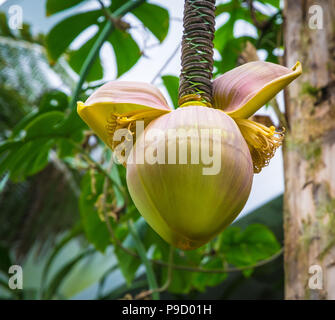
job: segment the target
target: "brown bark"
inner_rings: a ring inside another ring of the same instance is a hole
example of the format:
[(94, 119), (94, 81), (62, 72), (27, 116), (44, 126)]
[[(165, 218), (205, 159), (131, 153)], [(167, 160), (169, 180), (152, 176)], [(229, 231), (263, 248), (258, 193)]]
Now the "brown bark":
[[(301, 61), (303, 69), (303, 75), (291, 84), (286, 92), (286, 113), (289, 125), (284, 147), (285, 189), (284, 206), (285, 258), (285, 295), (287, 299), (335, 299), (335, 5), (333, 0), (320, 0), (316, 3), (312, 0), (286, 0), (284, 12), (285, 18), (285, 32), (286, 62), (287, 66), (293, 66), (297, 60)], [(308, 24), (312, 16), (308, 9), (315, 4), (321, 5), (323, 15), (323, 30), (311, 29)], [(311, 276), (308, 269), (313, 265), (318, 265), (322, 268), (323, 282), (323, 289), (310, 289), (308, 284)]]

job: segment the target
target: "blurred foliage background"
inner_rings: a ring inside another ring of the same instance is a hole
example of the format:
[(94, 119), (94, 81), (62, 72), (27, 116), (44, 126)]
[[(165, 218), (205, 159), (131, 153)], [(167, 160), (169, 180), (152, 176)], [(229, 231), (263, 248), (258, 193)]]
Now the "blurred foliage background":
[[(25, 299), (65, 299), (78, 298), (91, 299), (150, 298), (147, 276), (153, 277), (160, 289), (155, 297), (176, 299), (199, 298), (230, 299), (283, 299), (282, 226), (282, 196), (275, 199), (240, 219), (207, 245), (199, 249), (188, 252), (170, 248), (142, 219), (127, 191), (124, 166), (110, 164), (111, 153), (78, 117), (75, 110), (75, 102), (86, 98), (103, 80), (104, 71), (100, 59), (99, 50), (104, 43), (110, 43), (114, 51), (118, 77), (130, 70), (143, 56), (143, 50), (128, 30), (133, 27), (123, 20), (123, 15), (132, 15), (143, 28), (143, 33), (151, 33), (162, 44), (169, 31), (170, 16), (168, 10), (149, 1), (119, 0), (106, 1), (90, 0), (46, 0), (45, 15), (56, 15), (87, 1), (99, 1), (99, 10), (78, 11), (57, 23), (47, 34), (32, 35), (28, 24), (17, 30), (10, 29), (5, 12), (0, 13), (0, 285), (0, 298)], [(279, 0), (265, 0), (253, 1), (232, 0), (217, 2), (216, 16), (228, 13), (228, 19), (216, 30), (215, 47), (220, 54), (215, 61), (215, 77), (242, 63), (255, 59), (256, 50), (266, 50), (266, 61), (281, 63), (282, 44), (282, 12)], [(14, 264), (22, 265), (24, 272), (24, 290), (8, 290), (8, 268)], [(177, 101), (178, 78), (162, 71), (158, 74), (176, 108)], [(233, 30), (237, 20), (243, 20), (257, 27), (257, 37), (245, 36), (235, 38)], [(96, 34), (76, 50), (68, 49), (81, 33), (92, 25), (96, 25)]]

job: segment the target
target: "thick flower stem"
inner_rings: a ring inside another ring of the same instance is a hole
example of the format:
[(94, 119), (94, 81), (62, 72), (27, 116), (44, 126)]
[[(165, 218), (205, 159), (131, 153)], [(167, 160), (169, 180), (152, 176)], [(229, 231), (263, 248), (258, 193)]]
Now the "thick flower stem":
[(209, 106), (212, 106), (212, 88), (213, 52), (213, 43), (215, 28), (215, 0), (185, 0), (183, 25), (184, 27), (182, 42), (182, 46), (181, 63), (182, 67), (180, 76), (179, 101), (180, 106), (188, 102), (195, 101), (199, 101)]

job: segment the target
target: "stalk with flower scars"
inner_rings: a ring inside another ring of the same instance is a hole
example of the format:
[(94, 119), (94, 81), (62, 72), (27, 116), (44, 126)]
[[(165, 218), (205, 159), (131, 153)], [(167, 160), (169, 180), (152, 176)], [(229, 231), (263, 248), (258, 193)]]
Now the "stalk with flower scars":
[[(113, 151), (119, 150), (121, 145), (131, 140), (131, 148), (122, 154), (123, 162), (127, 169), (127, 183), (130, 194), (138, 210), (153, 229), (168, 242), (177, 247), (186, 250), (198, 248), (212, 239), (233, 221), (242, 209), (249, 196), (254, 172), (258, 173), (267, 164), (282, 141), (283, 133), (247, 119), (287, 85), (301, 74), (301, 66), (299, 62), (291, 69), (271, 63), (258, 61), (245, 64), (228, 72), (211, 82), (211, 69), (206, 67), (204, 72), (199, 72), (204, 66), (192, 62), (190, 56), (202, 55), (201, 61), (207, 61), (213, 46), (201, 47), (213, 41), (207, 34), (213, 33), (214, 17), (213, 11), (214, 1), (196, 0), (186, 0), (185, 4), (184, 35), (182, 53), (182, 72), (179, 96), (180, 107), (175, 110), (169, 107), (161, 92), (152, 85), (136, 82), (111, 81), (100, 88), (84, 103), (78, 102), (78, 112), (81, 117)], [(194, 26), (207, 29), (205, 40), (200, 32), (193, 34)], [(114, 139), (120, 130), (124, 130), (129, 134), (122, 139)], [(141, 121), (145, 130), (141, 133), (136, 132), (136, 124)], [(210, 23), (197, 23), (206, 16)]]

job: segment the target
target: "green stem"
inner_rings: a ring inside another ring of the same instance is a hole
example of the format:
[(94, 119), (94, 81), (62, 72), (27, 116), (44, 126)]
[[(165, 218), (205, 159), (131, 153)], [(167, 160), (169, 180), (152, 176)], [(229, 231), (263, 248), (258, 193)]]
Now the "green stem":
[(151, 263), (147, 257), (145, 248), (139, 236), (132, 220), (131, 219), (128, 223), (129, 228), (130, 232), (133, 237), (135, 241), (135, 245), (141, 260), (145, 267), (148, 281), (149, 287), (152, 292), (152, 296), (153, 300), (158, 300), (159, 298), (159, 293), (156, 288), (158, 288), (157, 283)]
[(115, 186), (122, 195), (124, 199), (124, 200), (126, 204), (128, 200), (127, 198), (127, 194), (124, 188), (119, 183), (119, 182), (114, 179), (111, 174), (104, 169), (98, 162), (93, 159), (89, 152), (88, 152), (81, 146), (75, 142), (70, 139), (67, 139), (68, 142), (72, 144), (72, 146), (76, 148), (86, 160), (89, 164), (91, 164), (102, 174), (107, 178), (109, 179), (111, 183)]
[(99, 36), (91, 49), (84, 62), (81, 69), (80, 74), (80, 78), (77, 84), (70, 102), (70, 109), (74, 109), (83, 85), (88, 74), (100, 51), (100, 49), (103, 44), (106, 40), (111, 32), (114, 28), (114, 26), (111, 21), (107, 21), (107, 22)]
[[(80, 74), (80, 78), (75, 89), (72, 97), (70, 102), (70, 106), (71, 112), (69, 116), (64, 125), (63, 129), (70, 128), (73, 120), (77, 115), (75, 106), (82, 88), (82, 87), (89, 72), (98, 55), (103, 44), (114, 29), (114, 24), (109, 19), (94, 44), (86, 58), (81, 69)], [(147, 0), (136, 0), (132, 1), (129, 1), (122, 6), (114, 12), (112, 16), (116, 18), (120, 18), (121, 17), (130, 11), (134, 9), (146, 1)]]
[(135, 297), (135, 299), (142, 299), (150, 295), (152, 295), (156, 292), (163, 292), (168, 289), (171, 283), (172, 279), (172, 272), (173, 256), (174, 248), (171, 244), (170, 246), (169, 253), (168, 262), (167, 279), (165, 283), (162, 287), (158, 288), (154, 291), (153, 290), (149, 290), (142, 292)]

